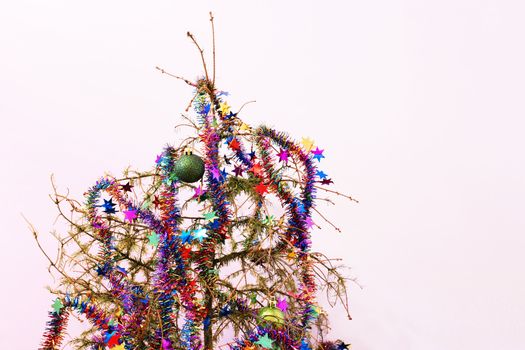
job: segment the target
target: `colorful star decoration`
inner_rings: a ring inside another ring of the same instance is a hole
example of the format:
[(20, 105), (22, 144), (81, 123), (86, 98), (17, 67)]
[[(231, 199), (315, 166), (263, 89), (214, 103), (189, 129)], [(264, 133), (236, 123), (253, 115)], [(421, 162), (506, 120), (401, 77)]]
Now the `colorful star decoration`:
[(330, 179), (325, 178), (321, 180), (321, 184), (325, 185), (329, 185), (333, 183), (334, 182)]
[(314, 145), (314, 141), (311, 139), (307, 137), (303, 137), (301, 142), (304, 148), (307, 152), (310, 152)]
[(52, 306), (54, 311), (57, 315), (64, 306), (62, 302), (59, 298), (56, 298)]
[(262, 224), (264, 225), (271, 226), (273, 224), (274, 220), (274, 215), (266, 215), (266, 217), (262, 220)]
[(157, 208), (158, 208), (158, 207), (161, 203), (158, 196), (156, 194), (154, 197), (154, 201), (153, 199), (152, 204), (154, 204), (154, 207)]
[(122, 343), (120, 344), (115, 346), (110, 349), (114, 350), (125, 350), (125, 348), (124, 343)]
[(203, 239), (207, 237), (208, 237), (206, 231), (208, 231), (204, 228), (200, 228), (194, 231), (194, 238), (198, 240), (200, 241), (198, 242), (202, 242)]
[(181, 257), (184, 259), (188, 259), (190, 257), (191, 249), (191, 248), (186, 246), (182, 249), (181, 250)]
[(324, 179), (327, 178), (327, 174), (326, 174), (322, 171), (318, 170), (316, 173), (316, 174), (320, 179)]
[(309, 313), (314, 317), (318, 317), (320, 313), (322, 313), (321, 307), (314, 305), (310, 307)]
[(221, 176), (219, 169), (215, 167), (211, 170), (212, 178), (216, 180), (219, 180)]
[(317, 149), (310, 152), (314, 154), (313, 158), (317, 159), (319, 162), (321, 159), (326, 157), (323, 155), (324, 150), (320, 150), (317, 146), (316, 148)]
[(267, 332), (264, 336), (260, 337), (259, 338), (255, 343), (267, 349), (271, 349), (273, 346), (272, 344), (274, 340), (268, 337), (268, 333)]
[(105, 199), (103, 201), (105, 202), (100, 206), (104, 208), (104, 212), (108, 214), (112, 214), (116, 212), (117, 211), (113, 208), (117, 205), (114, 202), (113, 204), (113, 200), (111, 197), (109, 201)]
[(314, 226), (315, 223), (312, 221), (311, 217), (307, 217), (305, 220), (306, 226), (308, 228), (312, 228), (310, 227)]
[(250, 170), (253, 174), (257, 176), (261, 176), (263, 173), (263, 168), (260, 164), (256, 163), (250, 168)]
[(127, 184), (121, 185), (122, 189), (126, 192), (130, 192), (133, 190), (131, 190), (133, 186), (132, 186), (129, 181)]
[(227, 174), (226, 168), (223, 168), (221, 171), (221, 175), (223, 180), (227, 178), (228, 172)]
[(281, 311), (286, 312), (287, 310), (288, 304), (285, 298), (280, 298), (282, 299), (279, 299), (276, 305)]
[(352, 344), (347, 344), (340, 340), (336, 341), (337, 350), (348, 350), (351, 345)]
[(202, 190), (202, 186), (198, 185), (200, 186), (197, 186), (194, 190), (194, 197), (198, 197), (197, 198), (201, 196), (205, 193), (203, 189)]
[(130, 222), (137, 218), (137, 210), (124, 210), (123, 212), (125, 216), (125, 220), (128, 220)]
[(243, 123), (240, 125), (239, 130), (244, 131), (246, 131), (250, 129), (249, 125), (243, 122)]
[(212, 212), (204, 213), (204, 219), (207, 221), (212, 221), (218, 218), (216, 211), (210, 211)]
[(311, 348), (305, 340), (303, 339), (301, 343), (301, 345), (300, 350), (311, 350)]
[(180, 236), (182, 243), (190, 243), (192, 239), (192, 231), (190, 230), (184, 230), (181, 232), (181, 236)]
[(243, 168), (241, 166), (235, 165), (234, 169), (233, 171), (236, 176), (241, 176), (243, 172)]
[(112, 348), (118, 345), (119, 344), (120, 336), (115, 332), (113, 332), (109, 334), (110, 335), (106, 338), (107, 346), (111, 348)]
[(239, 150), (240, 148), (240, 143), (236, 140), (238, 139), (233, 138), (231, 142), (230, 140), (229, 147), (233, 150)]
[(165, 350), (173, 350), (173, 346), (172, 348), (171, 343), (169, 340), (163, 338), (161, 342), (162, 344), (162, 349)]
[(260, 182), (255, 188), (256, 192), (260, 195), (264, 195), (267, 191), (268, 186), (266, 185), (262, 182)]
[(289, 154), (288, 151), (281, 149), (279, 153), (276, 155), (279, 157), (279, 161), (282, 162), (287, 163)]
[(287, 254), (287, 258), (291, 261), (295, 260), (297, 257), (297, 255), (295, 251), (291, 251)]
[(223, 115), (225, 115), (229, 113), (231, 107), (227, 104), (229, 103), (223, 102), (225, 103), (220, 103), (220, 111), (221, 111)]
[(159, 235), (157, 233), (153, 232), (151, 232), (151, 234), (147, 236), (147, 237), (149, 241), (148, 243), (151, 245), (156, 247), (158, 245), (159, 241)]

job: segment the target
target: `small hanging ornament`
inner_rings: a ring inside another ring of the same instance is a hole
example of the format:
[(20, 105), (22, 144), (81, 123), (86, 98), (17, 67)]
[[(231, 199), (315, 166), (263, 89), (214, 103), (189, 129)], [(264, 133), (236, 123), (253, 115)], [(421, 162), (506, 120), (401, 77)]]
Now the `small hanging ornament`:
[(263, 323), (269, 322), (279, 327), (284, 325), (284, 321), (285, 315), (280, 309), (275, 306), (276, 302), (274, 297), (270, 301), (269, 306), (264, 307), (259, 310), (258, 315), (260, 320), (259, 321)]
[(199, 156), (192, 154), (192, 150), (186, 149), (184, 153), (180, 158), (175, 164), (174, 168), (174, 172), (178, 179), (184, 182), (188, 183), (192, 183), (200, 180), (204, 173), (205, 169), (203, 160)]

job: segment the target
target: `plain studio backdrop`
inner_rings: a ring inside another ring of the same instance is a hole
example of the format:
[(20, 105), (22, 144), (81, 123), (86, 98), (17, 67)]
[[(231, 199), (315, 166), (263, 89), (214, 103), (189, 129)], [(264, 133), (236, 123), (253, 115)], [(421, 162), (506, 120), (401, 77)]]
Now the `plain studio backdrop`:
[(323, 229), (313, 231), (313, 249), (344, 260), (363, 288), (350, 284), (350, 311), (354, 320), (348, 321), (340, 305), (330, 311), (333, 339), (342, 338), (359, 350), (420, 349), (523, 349), (525, 345), (525, 213), (524, 62), (525, 6), (522, 1), (412, 0), (324, 1), (4, 1), (0, 5), (1, 217), (2, 221), (0, 349), (37, 349), (53, 299), (44, 287), (54, 283), (21, 213), (37, 227), (44, 245), (53, 256), (56, 247), (50, 234), (57, 212), (47, 194), (51, 193), (50, 174), (54, 173), (59, 190), (68, 190), (77, 198), (106, 171), (118, 175), (128, 164), (137, 169), (150, 169), (165, 143), (178, 144), (174, 128), (193, 93), (190, 87), (153, 69), (157, 65), (193, 80), (202, 73), (200, 57), (185, 33), (192, 30), (210, 58), (211, 39), (208, 12), (213, 11), (216, 19), (218, 88), (231, 92), (229, 100), (234, 110), (250, 99), (258, 101), (243, 108), (243, 118), (252, 125), (265, 124), (287, 132), (296, 139), (311, 136), (326, 155), (319, 166), (334, 182), (332, 188), (359, 198), (360, 205), (338, 198), (334, 207), (319, 205), (327, 217), (343, 230), (339, 234), (318, 216), (313, 218)]

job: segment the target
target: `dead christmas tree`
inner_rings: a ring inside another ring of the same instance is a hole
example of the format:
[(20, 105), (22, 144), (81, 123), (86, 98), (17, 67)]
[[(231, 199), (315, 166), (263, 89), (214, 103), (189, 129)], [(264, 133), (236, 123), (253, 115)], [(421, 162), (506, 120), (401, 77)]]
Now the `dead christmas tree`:
[[(60, 349), (69, 314), (82, 315), (93, 326), (71, 341), (77, 349), (217, 349), (225, 346), (232, 350), (251, 349), (345, 349), (349, 346), (340, 340), (333, 342), (324, 339), (328, 326), (327, 315), (316, 302), (316, 293), (324, 290), (331, 305), (341, 301), (349, 318), (346, 283), (348, 278), (343, 276), (339, 262), (311, 249), (312, 214), (317, 213), (324, 221), (324, 216), (316, 209), (315, 202), (321, 200), (333, 203), (329, 198), (318, 197), (318, 193), (350, 197), (328, 188), (332, 181), (318, 166), (325, 154), (308, 138), (296, 143), (286, 134), (265, 126), (251, 127), (225, 102), (227, 94), (215, 87), (215, 40), (213, 44), (213, 73), (209, 75), (203, 52), (192, 35), (188, 33), (200, 52), (205, 75), (194, 82), (179, 77), (196, 91), (190, 104), (195, 112), (194, 118), (188, 117), (182, 125), (192, 129), (191, 135), (175, 146), (167, 146), (157, 158), (153, 169), (144, 172), (127, 169), (121, 177), (103, 176), (89, 189), (81, 202), (54, 191), (53, 197), (61, 218), (68, 223), (67, 234), (56, 234), (60, 249), (56, 261), (48, 257), (51, 267), (59, 273), (59, 282), (51, 291), (56, 295), (41, 347), (46, 350)], [(234, 339), (223, 341), (229, 330)], [(326, 219), (331, 229), (338, 229)]]

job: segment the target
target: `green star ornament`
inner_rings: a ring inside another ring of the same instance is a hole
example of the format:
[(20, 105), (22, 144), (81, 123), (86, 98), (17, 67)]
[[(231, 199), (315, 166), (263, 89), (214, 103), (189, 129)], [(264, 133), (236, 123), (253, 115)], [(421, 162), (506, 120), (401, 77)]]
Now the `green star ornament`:
[(158, 245), (159, 241), (159, 235), (157, 233), (153, 232), (151, 232), (151, 234), (147, 236), (148, 240), (149, 240), (148, 244), (149, 244), (156, 247)]
[(259, 340), (254, 343), (257, 344), (267, 349), (272, 349), (273, 345), (272, 346), (273, 340), (268, 337), (268, 334), (265, 334), (263, 337), (259, 337)]
[(218, 218), (215, 211), (211, 211), (213, 212), (205, 213), (204, 215), (204, 219), (208, 221), (212, 221)]
[(262, 220), (262, 223), (263, 225), (272, 226), (274, 221), (274, 216), (272, 215), (266, 215), (265, 219)]
[(61, 309), (65, 306), (63, 305), (62, 301), (58, 298), (57, 298), (52, 305), (53, 309), (54, 309), (54, 313), (59, 314)]

